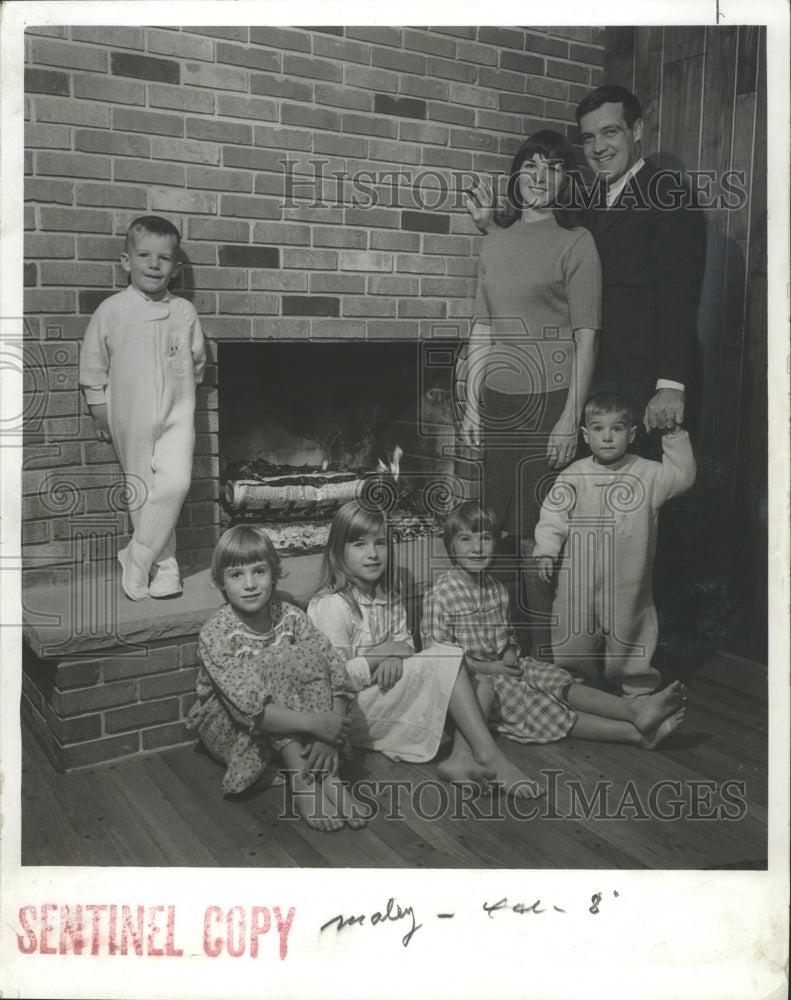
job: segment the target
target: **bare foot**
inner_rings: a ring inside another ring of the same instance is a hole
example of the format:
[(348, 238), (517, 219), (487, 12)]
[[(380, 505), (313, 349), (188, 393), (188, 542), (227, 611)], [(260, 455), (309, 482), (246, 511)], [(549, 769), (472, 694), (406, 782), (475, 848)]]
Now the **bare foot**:
[(536, 780), (530, 778), (497, 747), (489, 760), (478, 762), (489, 771), (494, 771), (494, 776), (489, 786), (498, 785), (505, 794), (514, 798), (527, 799), (539, 798), (547, 793), (541, 788)]
[(341, 780), (336, 776), (325, 776), (321, 782), (321, 789), (323, 798), (326, 805), (326, 811), (328, 815), (341, 816), (352, 829), (360, 829), (366, 825), (367, 819), (358, 808), (354, 800)]
[(330, 832), (344, 828), (344, 819), (333, 802), (329, 801), (326, 793), (323, 788), (323, 782), (308, 781), (295, 772), (291, 777), (292, 801), (302, 820), (311, 828), (326, 832)]
[(658, 725), (653, 733), (644, 733), (641, 745), (644, 749), (653, 750), (666, 738), (678, 729), (683, 720), (685, 712), (685, 708), (683, 707), (667, 718)]
[(454, 753), (445, 761), (438, 765), (438, 776), (443, 780), (451, 783), (468, 785), (472, 784), (484, 790), (490, 782), (496, 779), (496, 771), (476, 763), (472, 756), (467, 754)]
[(679, 681), (674, 681), (664, 689), (654, 694), (632, 700), (633, 712), (633, 724), (645, 737), (656, 731), (657, 727), (683, 704), (686, 694), (686, 687)]

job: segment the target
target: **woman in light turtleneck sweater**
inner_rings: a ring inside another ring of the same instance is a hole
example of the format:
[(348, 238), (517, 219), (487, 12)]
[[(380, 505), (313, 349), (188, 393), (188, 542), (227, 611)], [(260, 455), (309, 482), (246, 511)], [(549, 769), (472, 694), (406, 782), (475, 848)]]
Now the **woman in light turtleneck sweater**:
[[(458, 380), (465, 408), (461, 431), (465, 443), (483, 446), (482, 500), (491, 506), (511, 540), (506, 549), (529, 559), (542, 500), (557, 473), (575, 458), (580, 419), (593, 376), (601, 311), (601, 266), (593, 238), (586, 229), (575, 227), (570, 211), (562, 207), (575, 161), (569, 142), (557, 132), (542, 130), (528, 138), (515, 155), (509, 175), (505, 209), (495, 216), (496, 225), (482, 243), (478, 266), (478, 283), (468, 353), (459, 365)], [(549, 610), (550, 596), (528, 571), (528, 598), (532, 611)], [(532, 655), (542, 655), (534, 641)]]

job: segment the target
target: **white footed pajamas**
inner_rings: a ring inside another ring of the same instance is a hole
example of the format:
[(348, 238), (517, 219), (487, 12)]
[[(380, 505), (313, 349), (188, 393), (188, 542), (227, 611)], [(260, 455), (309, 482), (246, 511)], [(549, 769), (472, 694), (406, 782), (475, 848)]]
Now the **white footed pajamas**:
[(130, 499), (129, 508), (134, 530), (133, 541), (151, 555), (149, 566), (175, 556), (175, 527), (191, 481), (194, 440), (195, 387), (201, 380), (206, 361), (203, 336), (197, 313), (188, 301), (167, 294), (162, 300), (153, 301), (131, 286), (106, 300), (96, 310), (85, 333), (80, 362), (80, 382), (85, 388), (86, 401), (91, 405), (107, 403), (109, 425), (113, 443), (128, 484)]

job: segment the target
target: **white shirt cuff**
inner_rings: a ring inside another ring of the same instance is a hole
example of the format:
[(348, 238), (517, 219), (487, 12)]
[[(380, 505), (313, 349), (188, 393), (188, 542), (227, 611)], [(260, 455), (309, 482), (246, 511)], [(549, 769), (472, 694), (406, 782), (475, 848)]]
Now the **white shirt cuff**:
[(91, 406), (104, 404), (106, 402), (105, 395), (105, 386), (96, 387), (83, 386), (84, 395), (87, 404)]
[(659, 378), (656, 383), (656, 390), (667, 388), (677, 389), (682, 392), (685, 392), (685, 385), (676, 381)]

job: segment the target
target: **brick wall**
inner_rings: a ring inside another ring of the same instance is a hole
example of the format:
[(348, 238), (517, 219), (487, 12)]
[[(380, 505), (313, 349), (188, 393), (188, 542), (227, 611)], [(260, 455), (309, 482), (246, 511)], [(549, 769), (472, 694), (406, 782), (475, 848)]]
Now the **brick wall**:
[(89, 658), (41, 659), (25, 648), (22, 681), (22, 712), (53, 765), (59, 770), (66, 770), (175, 744), (188, 738), (183, 721), (195, 698), (197, 636), (191, 636), (182, 640), (153, 643), (140, 653), (130, 653), (122, 648), (106, 651)]
[[(526, 133), (543, 126), (574, 134), (573, 105), (602, 78), (603, 28), (197, 27), (53, 27), (27, 29), (26, 42), (25, 272), (26, 366), (23, 538), (28, 578), (66, 583), (74, 518), (83, 526), (112, 510), (121, 532), (128, 530), (113, 449), (96, 441), (77, 386), (78, 342), (97, 303), (127, 283), (118, 261), (127, 224), (140, 213), (155, 212), (171, 218), (183, 233), (186, 268), (174, 291), (192, 300), (201, 315), (213, 362), (218, 340), (414, 338), (465, 331), (474, 281), (476, 237), (458, 198), (465, 174), (502, 172)], [(179, 524), (179, 550), (184, 567), (205, 565), (218, 530), (216, 368), (211, 363), (199, 394), (194, 482)]]

